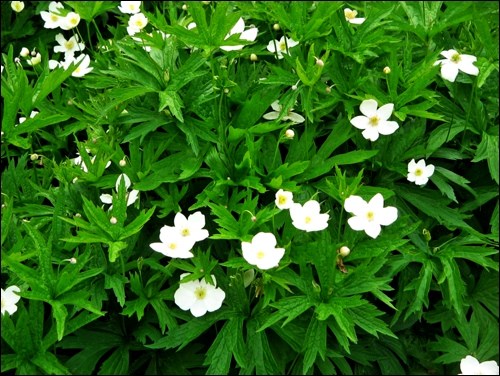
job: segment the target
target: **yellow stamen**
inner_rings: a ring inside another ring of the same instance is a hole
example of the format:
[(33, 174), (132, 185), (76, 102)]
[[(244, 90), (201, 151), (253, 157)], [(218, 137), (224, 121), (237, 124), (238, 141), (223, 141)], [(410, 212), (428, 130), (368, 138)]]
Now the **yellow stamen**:
[(345, 9), (344, 12), (345, 17), (348, 19), (354, 19), (357, 15), (357, 11), (355, 10)]
[(177, 248), (177, 244), (175, 243), (171, 243), (170, 242), (169, 247), (171, 250), (175, 250)]
[(304, 220), (306, 224), (309, 224), (312, 220), (312, 218), (308, 216), (306, 216)]
[(459, 63), (461, 60), (460, 54), (456, 53), (453, 56), (452, 54), (451, 61), (455, 63)]
[(368, 220), (369, 221), (373, 221), (374, 217), (374, 215), (373, 211), (368, 211), (366, 214), (366, 216)]
[(415, 170), (415, 176), (421, 176), (423, 173), (422, 169), (418, 168)]
[(259, 259), (261, 259), (265, 257), (265, 253), (261, 250), (260, 249), (257, 253), (256, 257)]
[(181, 235), (185, 237), (185, 236), (189, 236), (190, 234), (190, 232), (188, 228), (184, 228), (181, 232)]
[(369, 119), (369, 125), (373, 127), (374, 127), (378, 126), (379, 122), (379, 117), (375, 115), (376, 116), (374, 116), (370, 118)]
[(203, 287), (199, 287), (195, 289), (194, 293), (197, 299), (199, 300), (203, 300), (205, 298), (206, 294), (206, 289)]

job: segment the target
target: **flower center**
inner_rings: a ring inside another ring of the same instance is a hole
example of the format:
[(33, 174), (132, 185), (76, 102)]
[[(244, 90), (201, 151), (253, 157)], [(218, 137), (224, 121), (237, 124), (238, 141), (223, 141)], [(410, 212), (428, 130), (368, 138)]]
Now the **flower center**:
[(370, 220), (370, 222), (374, 220), (374, 212), (372, 211), (368, 211), (366, 214), (366, 216), (368, 220), (369, 222)]
[(262, 259), (266, 256), (265, 255), (264, 251), (260, 250), (259, 250), (256, 255), (256, 256), (258, 259)]
[(379, 123), (379, 117), (375, 115), (375, 116), (370, 117), (369, 120), (369, 125), (373, 127), (377, 127)]
[(140, 29), (144, 28), (144, 22), (143, 24), (142, 20), (137, 20), (135, 23), (136, 27), (138, 27)]
[(451, 61), (454, 63), (459, 63), (461, 60), (460, 54), (456, 53), (453, 56), (452, 54)]
[(53, 22), (59, 21), (58, 20), (59, 18), (60, 17), (54, 14), (51, 14), (50, 17)]
[(182, 229), (181, 234), (184, 238), (185, 237), (190, 235), (190, 232), (188, 228), (183, 228), (185, 229)]
[(65, 48), (68, 50), (72, 50), (74, 47), (74, 42), (70, 40), (70, 41), (65, 42)]
[(313, 219), (309, 216), (306, 216), (304, 220), (306, 224), (309, 224), (312, 220)]
[(280, 51), (286, 51), (286, 45), (285, 41), (281, 42), (280, 41), (279, 47)]
[(206, 296), (206, 289), (203, 287), (197, 287), (194, 292), (195, 295), (198, 300), (203, 300)]
[(281, 205), (285, 204), (287, 200), (285, 196), (279, 196), (279, 199), (278, 200)]
[(170, 242), (169, 247), (171, 250), (175, 250), (177, 248), (177, 244), (175, 243), (171, 243)]
[(354, 19), (357, 15), (357, 11), (355, 10), (351, 10), (347, 9), (345, 10), (344, 11), (345, 17), (348, 19)]
[(69, 20), (69, 21), (71, 25), (75, 25), (76, 26), (79, 22), (79, 20), (75, 17), (74, 17)]
[(423, 173), (422, 169), (418, 168), (417, 168), (414, 173), (416, 177), (417, 176), (421, 176)]

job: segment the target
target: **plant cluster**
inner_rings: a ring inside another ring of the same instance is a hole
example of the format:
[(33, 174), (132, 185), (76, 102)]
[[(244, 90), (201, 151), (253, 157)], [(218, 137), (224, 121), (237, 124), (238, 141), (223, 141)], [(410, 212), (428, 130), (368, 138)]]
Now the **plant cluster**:
[(320, 2), (168, 1), (24, 2), (2, 2), (1, 259), (1, 370), (17, 374), (459, 374), (498, 374), (499, 346), (499, 284), (498, 280), (499, 196), (498, 2)]

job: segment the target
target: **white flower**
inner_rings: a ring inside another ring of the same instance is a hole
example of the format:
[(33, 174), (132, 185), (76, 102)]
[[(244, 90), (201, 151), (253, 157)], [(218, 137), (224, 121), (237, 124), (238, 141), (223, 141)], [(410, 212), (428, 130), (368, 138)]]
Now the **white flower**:
[(468, 355), (462, 359), (460, 365), (461, 373), (458, 375), (499, 375), (499, 367), (496, 361), (487, 361), (480, 363), (475, 357)]
[(282, 210), (285, 209), (290, 209), (291, 205), (293, 205), (293, 194), (292, 192), (284, 191), (283, 189), (279, 189), (275, 196), (275, 203), (278, 208)]
[(283, 35), (279, 41), (277, 40), (271, 40), (268, 44), (267, 48), (269, 52), (276, 53), (278, 58), (279, 59), (283, 59), (283, 54), (289, 54), (289, 49), (299, 44), (299, 42), (292, 40), (294, 39), (284, 37)]
[[(243, 18), (240, 17), (236, 24), (233, 27), (226, 36), (225, 39), (228, 39), (231, 35), (236, 34), (240, 34), (239, 39), (254, 42), (258, 34), (258, 30), (255, 26), (245, 31), (245, 24)], [(237, 45), (235, 46), (221, 46), (220, 48), (226, 51), (241, 50), (245, 45)]]
[[(174, 294), (174, 299), (177, 306), (185, 311), (190, 310), (191, 314), (196, 317), (202, 317), (207, 311), (212, 312), (217, 310), (221, 307), (225, 297), (225, 292), (221, 289), (216, 287), (216, 280), (214, 275), (211, 275), (215, 285), (207, 284), (203, 279), (201, 280), (190, 281), (185, 283), (180, 283), (179, 287)], [(191, 274), (187, 273), (183, 273), (180, 277), (181, 280)]]
[(119, 7), (118, 5), (118, 9), (123, 13), (128, 14), (135, 14), (140, 12), (141, 1), (121, 1)]
[(345, 200), (344, 205), (344, 210), (355, 215), (348, 219), (348, 223), (351, 228), (356, 231), (364, 231), (370, 237), (375, 238), (381, 233), (381, 225), (386, 226), (392, 224), (397, 218), (397, 208), (390, 206), (384, 208), (384, 199), (381, 193), (377, 193), (368, 203), (359, 196), (352, 195)]
[(379, 137), (379, 134), (385, 135), (389, 135), (395, 132), (400, 126), (394, 121), (388, 121), (393, 111), (394, 104), (390, 103), (383, 106), (377, 109), (378, 105), (376, 101), (372, 99), (368, 99), (363, 101), (360, 106), (360, 111), (365, 116), (356, 116), (350, 120), (351, 124), (355, 127), (363, 130), (362, 134), (364, 138), (375, 142)]
[(258, 232), (252, 239), (251, 243), (247, 242), (242, 242), (242, 253), (245, 260), (252, 265), (256, 265), (259, 269), (266, 270), (278, 266), (281, 259), (284, 256), (285, 250), (284, 248), (276, 248), (277, 241), (273, 233)]
[[(79, 165), (84, 172), (88, 172), (88, 169), (79, 152), (77, 152), (78, 157), (72, 159), (72, 160), (75, 165)], [(91, 163), (93, 164), (95, 160), (96, 156), (92, 156), (94, 157), (91, 157)], [(108, 161), (105, 168), (107, 168), (111, 165), (111, 161)], [(86, 150), (87, 154), (90, 154), (90, 149), (85, 148), (87, 149)]]
[(311, 201), (306, 202), (303, 206), (297, 203), (292, 204), (290, 208), (290, 215), (292, 219), (292, 223), (296, 228), (307, 232), (316, 231), (320, 231), (326, 229), (328, 226), (329, 215), (326, 213), (320, 214), (320, 206), (318, 202), (314, 200), (309, 200)]
[(23, 46), (20, 53), (20, 57), (21, 56), (25, 58), (27, 58), (30, 54), (30, 52), (28, 48), (24, 47)]
[(151, 243), (150, 246), (154, 251), (161, 253), (166, 256), (174, 258), (179, 258), (183, 259), (195, 257), (191, 250), (194, 244), (191, 240), (185, 238), (174, 228), (167, 226), (163, 226), (160, 230), (160, 243)]
[[(33, 110), (30, 114), (30, 118), (34, 118), (39, 112), (40, 111)], [(20, 124), (26, 121), (27, 118), (25, 117), (20, 117), (19, 120), (19, 124)]]
[(77, 13), (73, 12), (69, 12), (66, 16), (61, 18), (60, 21), (59, 25), (61, 29), (65, 30), (69, 30), (76, 27), (79, 24), (80, 20), (80, 15)]
[(348, 8), (345, 8), (344, 10), (344, 14), (346, 19), (349, 23), (356, 24), (362, 24), (365, 20), (365, 18), (356, 18), (356, 17), (358, 13), (356, 10), (352, 10)]
[(72, 57), (68, 56), (66, 60), (61, 63), (63, 68), (67, 70), (70, 66), (72, 64), (78, 65), (74, 71), (72, 72), (71, 76), (76, 77), (81, 77), (92, 71), (94, 67), (89, 67), (90, 63), (90, 56), (87, 54), (81, 54), (76, 57)]
[(50, 70), (57, 69), (55, 68), (63, 67), (63, 64), (60, 62), (52, 59), (48, 61), (48, 65)]
[(434, 64), (435, 65), (441, 64), (441, 74), (442, 78), (447, 80), (451, 82), (454, 82), (460, 70), (466, 74), (478, 76), (479, 70), (473, 63), (477, 61), (476, 57), (472, 55), (460, 54), (456, 51), (452, 49), (449, 50), (443, 51), (441, 53), (446, 59), (436, 61)]
[(63, 52), (65, 55), (65, 59), (67, 60), (73, 57), (76, 51), (82, 51), (85, 47), (84, 43), (78, 43), (79, 38), (76, 34), (67, 40), (64, 38), (63, 34), (56, 34), (55, 38), (59, 45), (54, 47), (54, 52)]
[(24, 5), (25, 6), (23, 1), (11, 1), (11, 6), (12, 10), (18, 13), (22, 11), (24, 9)]
[(41, 61), (41, 55), (38, 51), (35, 56), (30, 59), (27, 60), (27, 63), (32, 66), (38, 65)]
[(127, 29), (128, 34), (132, 36), (139, 32), (148, 24), (148, 20), (144, 14), (142, 13), (138, 13), (131, 16), (128, 22), (128, 26)]
[(205, 216), (200, 212), (196, 212), (192, 214), (187, 218), (180, 212), (175, 215), (174, 220), (174, 227), (170, 226), (164, 226), (165, 228), (169, 228), (177, 232), (187, 243), (191, 245), (190, 249), (196, 242), (201, 241), (208, 238), (209, 234), (207, 230), (202, 228), (205, 226)]
[[(131, 184), (130, 178), (125, 174), (120, 174), (117, 179), (115, 186), (116, 192), (118, 192), (121, 180), (124, 180), (125, 188), (126, 192), (130, 188)], [(133, 204), (138, 198), (139, 190), (132, 190), (131, 192), (127, 192), (127, 207)], [(104, 204), (112, 204), (113, 196), (109, 194), (103, 194), (99, 197)], [(95, 158), (95, 156), (93, 156), (92, 163)], [(111, 205), (110, 211), (112, 207)]]
[(58, 9), (63, 9), (64, 7), (62, 3), (53, 1), (49, 5), (49, 11), (41, 11), (40, 14), (43, 20), (45, 21), (44, 28), (52, 29), (60, 27), (60, 24), (62, 17)]
[(4, 315), (6, 311), (10, 315), (14, 314), (17, 310), (17, 304), (21, 297), (15, 293), (20, 291), (19, 287), (14, 285), (5, 289), (5, 290), (1, 289), (1, 314)]
[[(271, 105), (271, 106), (274, 111), (272, 111), (263, 115), (263, 118), (267, 120), (274, 120), (278, 118), (282, 110), (282, 106), (279, 104), (279, 100), (275, 100)], [(290, 108), (288, 112), (285, 116), (283, 116), (282, 120), (289, 120), (297, 124), (305, 121), (305, 118), (298, 114), (293, 112), (293, 108)]]
[(433, 174), (435, 169), (434, 165), (430, 164), (426, 166), (425, 159), (418, 160), (417, 164), (413, 158), (408, 165), (408, 170), (407, 181), (413, 182), (417, 185), (425, 185)]
[(285, 132), (285, 137), (288, 139), (293, 139), (295, 135), (295, 132), (291, 129), (287, 129)]

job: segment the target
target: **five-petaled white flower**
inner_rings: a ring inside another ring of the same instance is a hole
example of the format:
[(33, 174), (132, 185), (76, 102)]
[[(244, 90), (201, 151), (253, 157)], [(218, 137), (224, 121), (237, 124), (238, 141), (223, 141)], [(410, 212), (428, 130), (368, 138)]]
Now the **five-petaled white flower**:
[(200, 212), (196, 212), (192, 214), (187, 218), (180, 212), (175, 215), (174, 220), (174, 227), (168, 226), (163, 227), (168, 228), (177, 231), (187, 244), (191, 244), (190, 250), (196, 242), (201, 241), (208, 238), (209, 234), (207, 230), (203, 228), (205, 225), (205, 216)]
[(6, 288), (5, 290), (1, 289), (1, 314), (4, 315), (6, 311), (10, 315), (14, 314), (17, 310), (17, 304), (21, 297), (15, 293), (20, 291), (19, 287), (14, 285)]
[[(174, 299), (177, 306), (184, 311), (190, 310), (191, 314), (195, 317), (200, 317), (209, 312), (217, 311), (221, 307), (225, 297), (225, 292), (216, 286), (216, 280), (214, 275), (210, 275), (214, 281), (214, 285), (206, 283), (204, 279), (180, 283), (179, 287), (174, 294)], [(190, 273), (183, 273), (180, 277), (181, 281), (185, 277), (190, 275)]]
[(94, 67), (90, 67), (90, 55), (81, 53), (78, 57), (73, 57), (67, 56), (69, 57), (60, 64), (66, 71), (71, 64), (78, 65), (72, 73), (71, 76), (76, 77), (81, 77), (92, 71)]
[(11, 1), (11, 6), (12, 10), (18, 13), (22, 11), (24, 9), (24, 5), (25, 6), (23, 1)]
[(389, 206), (384, 208), (384, 199), (381, 193), (377, 193), (368, 203), (359, 196), (352, 195), (347, 198), (344, 203), (344, 210), (355, 215), (348, 219), (348, 223), (351, 228), (356, 231), (364, 231), (369, 237), (377, 238), (381, 231), (381, 225), (386, 226), (391, 224), (396, 220), (398, 215), (396, 207)]
[(252, 265), (256, 265), (259, 269), (266, 270), (278, 266), (281, 259), (284, 256), (285, 250), (284, 248), (276, 248), (277, 242), (275, 236), (271, 233), (260, 232), (253, 237), (251, 242), (242, 242), (242, 253), (245, 260)]
[(286, 38), (284, 35), (279, 41), (277, 40), (272, 40), (268, 43), (267, 48), (269, 52), (276, 53), (278, 58), (279, 59), (283, 59), (283, 54), (289, 54), (289, 49), (299, 44), (299, 42), (295, 41), (291, 38)]
[[(237, 22), (229, 32), (224, 39), (228, 39), (231, 36), (235, 34), (240, 34), (239, 39), (252, 42), (257, 38), (258, 30), (256, 27), (249, 28), (248, 30), (245, 30), (245, 24), (244, 19), (240, 17)], [(244, 45), (235, 45), (233, 46), (221, 46), (220, 48), (226, 51), (240, 50), (243, 49)]]
[(61, 33), (54, 36), (59, 45), (54, 47), (54, 52), (58, 53), (59, 52), (63, 52), (65, 55), (65, 60), (73, 58), (76, 51), (82, 51), (85, 47), (84, 43), (78, 43), (79, 38), (76, 34), (67, 40), (64, 37)]
[(133, 15), (129, 18), (127, 30), (128, 34), (132, 36), (141, 31), (148, 24), (148, 20), (146, 16), (142, 13), (137, 13)]
[(385, 135), (389, 135), (395, 132), (400, 126), (394, 121), (388, 121), (392, 113), (394, 106), (392, 103), (388, 103), (377, 109), (378, 105), (376, 100), (371, 99), (363, 101), (360, 106), (360, 111), (365, 116), (356, 116), (350, 120), (351, 124), (355, 127), (363, 130), (362, 134), (364, 138), (375, 142), (379, 137), (379, 134)]
[(161, 253), (166, 256), (174, 258), (178, 258), (185, 259), (195, 257), (191, 250), (194, 244), (192, 241), (183, 237), (181, 233), (174, 228), (169, 226), (163, 226), (160, 230), (160, 242), (152, 243), (151, 242), (150, 247), (155, 251)]
[(345, 8), (344, 11), (344, 15), (347, 22), (354, 24), (362, 24), (365, 20), (365, 18), (356, 18), (356, 17), (358, 13), (356, 10), (352, 10), (348, 8)]
[(479, 70), (473, 63), (477, 61), (476, 57), (472, 55), (463, 54), (459, 54), (456, 50), (450, 49), (451, 50), (442, 51), (441, 53), (446, 59), (439, 60), (434, 63), (434, 65), (441, 64), (441, 76), (445, 79), (451, 82), (454, 82), (460, 70), (466, 74), (478, 76)]
[(458, 375), (499, 375), (499, 366), (496, 361), (486, 361), (481, 363), (473, 356), (468, 355), (462, 359), (460, 365), (461, 373)]
[(413, 159), (408, 163), (408, 170), (407, 181), (413, 182), (417, 185), (425, 185), (433, 174), (435, 169), (435, 166), (431, 164), (427, 165), (426, 164), (424, 159), (422, 159), (417, 162)]
[(135, 14), (140, 12), (141, 1), (121, 1), (119, 7), (118, 5), (118, 9), (123, 13), (128, 14)]
[[(127, 206), (132, 205), (138, 199), (139, 191), (137, 190), (133, 190), (129, 192), (128, 191), (131, 185), (131, 180), (127, 175), (122, 173), (118, 176), (115, 187), (117, 193), (122, 179), (125, 185), (125, 190), (127, 191)], [(101, 201), (105, 204), (112, 204), (113, 196), (109, 194), (102, 194), (100, 197)], [(92, 164), (95, 157), (95, 155), (92, 160)], [(111, 205), (110, 210), (112, 209), (112, 205)]]
[[(274, 111), (272, 111), (263, 115), (263, 118), (267, 120), (273, 120), (277, 119), (282, 111), (282, 107), (279, 103), (279, 100), (275, 100), (271, 105), (271, 106)], [(296, 113), (292, 112), (294, 108), (290, 108), (285, 116), (283, 116), (282, 120), (287, 121), (285, 120), (289, 120), (297, 124), (305, 121), (304, 117)]]
[(308, 200), (303, 206), (297, 203), (292, 204), (290, 208), (290, 215), (292, 220), (292, 224), (298, 229), (308, 232), (317, 231), (325, 230), (328, 226), (329, 215), (326, 213), (320, 213), (320, 203), (314, 200)]
[(64, 9), (64, 5), (59, 2), (52, 1), (49, 5), (49, 11), (40, 11), (40, 15), (45, 22), (44, 27), (48, 29), (52, 29), (60, 27), (61, 19), (63, 18), (60, 13), (59, 9)]
[(279, 189), (275, 196), (275, 203), (278, 208), (282, 210), (285, 209), (290, 209), (291, 205), (294, 203), (293, 200), (293, 193), (288, 191), (284, 191), (283, 189)]

